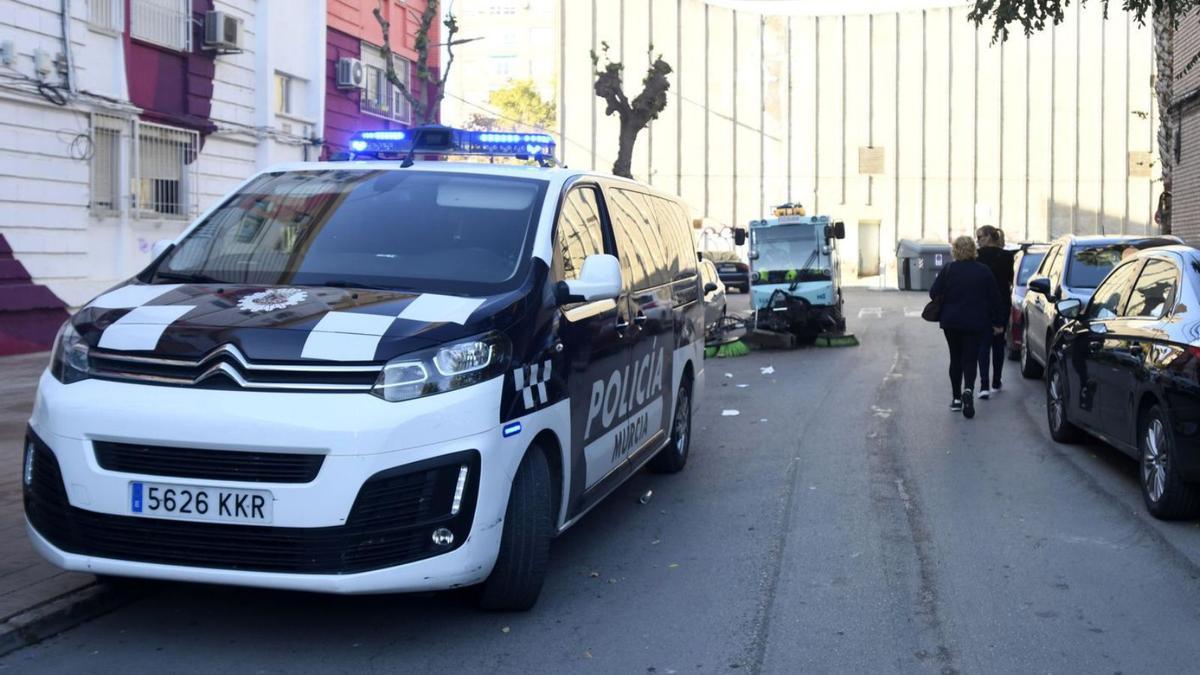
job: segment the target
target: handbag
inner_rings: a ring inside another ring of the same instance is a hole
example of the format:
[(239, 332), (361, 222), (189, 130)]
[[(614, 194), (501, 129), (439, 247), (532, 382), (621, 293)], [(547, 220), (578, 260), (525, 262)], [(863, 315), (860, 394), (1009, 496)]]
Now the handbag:
[(938, 296), (932, 299), (926, 304), (921, 313), (921, 318), (926, 321), (935, 323), (939, 322), (942, 307), (943, 295), (939, 294)]

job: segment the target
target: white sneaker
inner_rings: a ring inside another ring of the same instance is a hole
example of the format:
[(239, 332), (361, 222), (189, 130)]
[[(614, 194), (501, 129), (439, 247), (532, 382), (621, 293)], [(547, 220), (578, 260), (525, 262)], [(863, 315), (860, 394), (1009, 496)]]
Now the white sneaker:
[(986, 400), (990, 398), (991, 393), (989, 389), (982, 389), (978, 394), (978, 398)]

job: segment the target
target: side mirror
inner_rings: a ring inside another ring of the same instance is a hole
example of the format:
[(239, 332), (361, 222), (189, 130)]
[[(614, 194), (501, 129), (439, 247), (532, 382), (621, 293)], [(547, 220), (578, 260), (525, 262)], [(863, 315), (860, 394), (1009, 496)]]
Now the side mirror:
[(740, 246), (745, 245), (747, 238), (747, 232), (745, 228), (734, 228), (733, 232), (735, 245)]
[(709, 282), (705, 284), (703, 289), (705, 294), (711, 293), (717, 291), (718, 287), (716, 283)]
[(1048, 297), (1051, 292), (1050, 282), (1048, 278), (1043, 276), (1039, 276), (1031, 279), (1028, 282), (1028, 290)]
[(173, 242), (169, 239), (160, 239), (153, 244), (151, 250), (151, 256), (153, 259), (157, 259), (172, 246)]
[(835, 239), (845, 239), (846, 234), (845, 223), (841, 221), (833, 223), (833, 235)]
[(749, 252), (748, 257), (751, 260), (757, 260), (759, 257), (758, 251), (753, 250)]
[(1067, 298), (1056, 303), (1056, 308), (1059, 316), (1066, 319), (1075, 319), (1081, 314), (1083, 304), (1082, 301), (1076, 298)]
[(585, 259), (578, 279), (559, 282), (558, 291), (558, 304), (565, 304), (573, 302), (590, 302), (609, 299), (616, 299), (621, 293), (621, 278), (620, 263), (616, 257), (608, 254), (593, 254)]

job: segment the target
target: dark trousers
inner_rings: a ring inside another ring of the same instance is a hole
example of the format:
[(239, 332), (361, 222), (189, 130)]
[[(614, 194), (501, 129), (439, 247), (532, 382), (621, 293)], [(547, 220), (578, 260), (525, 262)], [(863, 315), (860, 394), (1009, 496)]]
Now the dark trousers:
[[(990, 388), (990, 383), (1002, 381), (1002, 371), (1007, 349), (1006, 337), (1003, 333), (996, 335), (990, 330), (982, 336), (978, 356), (979, 373), (981, 390)], [(989, 364), (991, 368), (991, 377), (989, 377)]]
[(948, 347), (950, 360), (949, 372), (954, 398), (960, 398), (964, 389), (974, 389), (981, 340), (983, 336), (979, 332), (971, 331), (965, 331), (943, 330)]

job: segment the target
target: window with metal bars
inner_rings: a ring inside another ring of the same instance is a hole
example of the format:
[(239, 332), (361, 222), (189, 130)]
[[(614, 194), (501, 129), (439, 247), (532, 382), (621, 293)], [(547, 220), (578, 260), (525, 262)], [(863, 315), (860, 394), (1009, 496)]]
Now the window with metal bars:
[(123, 0), (89, 0), (88, 7), (88, 22), (94, 28), (115, 32), (123, 32), (124, 27), (123, 18), (123, 10), (124, 4)]
[[(190, 51), (192, 27), (190, 7), (190, 0), (131, 0), (130, 8), (131, 12), (130, 32), (132, 38), (178, 51)], [(120, 0), (108, 0), (115, 3)]]
[(198, 210), (195, 163), (199, 147), (199, 134), (194, 131), (138, 121), (133, 179), (135, 213), (187, 217), (195, 214)]
[[(361, 52), (366, 74), (366, 87), (361, 96), (360, 103), (360, 111), (405, 123), (411, 123), (411, 106), (398, 87), (394, 86), (386, 77), (386, 61), (381, 48), (363, 42)], [(394, 68), (399, 79), (407, 87), (411, 87), (410, 73), (411, 67), (407, 60), (397, 55), (394, 58)]]

